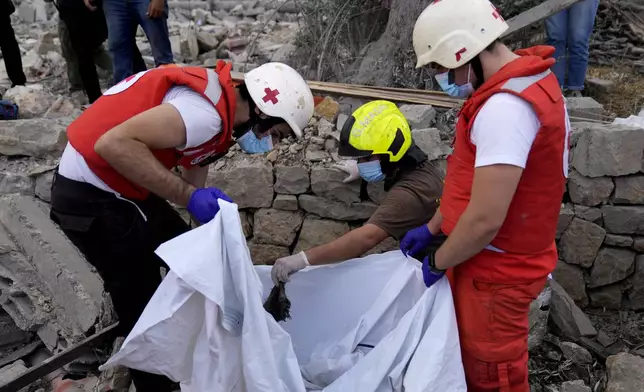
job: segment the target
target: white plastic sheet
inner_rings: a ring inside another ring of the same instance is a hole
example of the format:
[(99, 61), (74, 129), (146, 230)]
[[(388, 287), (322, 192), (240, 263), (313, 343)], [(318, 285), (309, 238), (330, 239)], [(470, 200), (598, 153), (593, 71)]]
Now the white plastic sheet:
[(644, 128), (644, 108), (636, 115), (631, 115), (627, 118), (619, 118), (619, 117), (614, 119), (613, 124), (620, 125), (624, 125), (637, 127)]
[(291, 306), (292, 320), (278, 324), (263, 308), (263, 302), (272, 287), (269, 266), (252, 266), (235, 203), (220, 202), (221, 212), (211, 222), (163, 244), (156, 252), (171, 268), (120, 351), (101, 368), (120, 365), (165, 375), (181, 384), (182, 392), (219, 392), (223, 391), (256, 392), (302, 392), (306, 390), (377, 392), (392, 391), (455, 392), (466, 391), (452, 298), (448, 282), (444, 279), (429, 289), (425, 289), (418, 261), (408, 260), (399, 250), (352, 260), (337, 265), (308, 268), (294, 275), (286, 287)]

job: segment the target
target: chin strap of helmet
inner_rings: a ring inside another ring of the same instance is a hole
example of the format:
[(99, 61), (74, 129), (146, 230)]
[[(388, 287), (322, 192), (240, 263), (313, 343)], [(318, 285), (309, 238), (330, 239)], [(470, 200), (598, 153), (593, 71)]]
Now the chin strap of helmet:
[(265, 119), (261, 118), (256, 109), (257, 107), (245, 85), (241, 84), (237, 88), (243, 98), (248, 102), (249, 110), (249, 120), (233, 129), (233, 135), (235, 138), (239, 138), (252, 129), (257, 135), (263, 134), (274, 126), (285, 122), (281, 117), (269, 117)]

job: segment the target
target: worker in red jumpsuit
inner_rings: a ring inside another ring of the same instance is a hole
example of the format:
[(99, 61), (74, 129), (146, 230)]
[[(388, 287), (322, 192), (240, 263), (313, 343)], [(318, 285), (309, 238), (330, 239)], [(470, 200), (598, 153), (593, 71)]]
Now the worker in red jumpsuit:
[(440, 247), (423, 258), (423, 275), (428, 288), (447, 273), (452, 287), (468, 390), (472, 392), (528, 392), (528, 314), (531, 301), (537, 297), (557, 262), (555, 235), (568, 168), (570, 126), (562, 94), (556, 76), (549, 70), (554, 63), (552, 47), (536, 47), (513, 52), (498, 40), (509, 27), (489, 0), (436, 0), (426, 8), (418, 18), (412, 35), (418, 67), (430, 65), (437, 69), (436, 80), (449, 95), (467, 98), (457, 120), (452, 154), (448, 158), (444, 189), (439, 209), (429, 223), (412, 230), (401, 241), (401, 251), (414, 256), (427, 246), (432, 238), (442, 232), (448, 237)]

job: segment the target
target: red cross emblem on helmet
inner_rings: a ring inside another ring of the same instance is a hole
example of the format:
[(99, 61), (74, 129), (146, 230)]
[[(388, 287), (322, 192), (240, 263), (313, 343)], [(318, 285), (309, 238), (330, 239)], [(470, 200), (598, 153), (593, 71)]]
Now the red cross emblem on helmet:
[(270, 102), (269, 101), (273, 104), (275, 104), (279, 102), (276, 96), (280, 94), (280, 93), (277, 89), (273, 90), (268, 87), (264, 89), (266, 95), (261, 99), (266, 103)]

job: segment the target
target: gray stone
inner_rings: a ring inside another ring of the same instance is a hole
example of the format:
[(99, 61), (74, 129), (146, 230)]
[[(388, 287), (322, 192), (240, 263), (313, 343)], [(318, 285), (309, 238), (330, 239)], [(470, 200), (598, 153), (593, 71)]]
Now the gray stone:
[(613, 90), (615, 86), (615, 82), (612, 80), (608, 80), (597, 78), (587, 78), (585, 82), (589, 85), (589, 89), (593, 90), (600, 93), (608, 93)]
[(566, 100), (566, 106), (571, 117), (576, 117), (591, 120), (601, 120), (604, 114), (604, 110), (603, 106), (591, 97), (568, 97)]
[(322, 150), (318, 150), (311, 148), (311, 144), (305, 151), (305, 157), (307, 161), (312, 162), (319, 162), (329, 158), (329, 157), (328, 153)]
[(303, 221), (303, 217), (301, 213), (274, 209), (259, 209), (254, 216), (254, 237), (255, 242), (264, 244), (284, 246), (288, 247), (291, 246)]
[(634, 269), (634, 263), (636, 254), (632, 251), (627, 249), (613, 248), (602, 248), (598, 253), (591, 270), (588, 286), (590, 288), (598, 287), (621, 281), (633, 273)]
[(355, 181), (348, 183), (342, 183), (347, 176), (346, 172), (335, 168), (315, 167), (311, 169), (311, 189), (315, 195), (329, 199), (342, 202), (347, 204), (360, 201), (360, 181)]
[(333, 152), (337, 152), (339, 145), (339, 141), (336, 140), (331, 138), (326, 140), (325, 139), (324, 146), (325, 151), (333, 153)]
[(25, 364), (24, 360), (19, 360), (11, 364), (7, 365), (0, 369), (0, 385), (3, 385), (17, 378), (28, 371), (28, 369)]
[(240, 210), (239, 213), (243, 232), (245, 236), (245, 238), (250, 238), (253, 234), (253, 214), (250, 212), (242, 210)]
[(566, 291), (579, 307), (584, 307), (588, 305), (588, 298), (586, 294), (586, 290), (583, 272), (578, 266), (569, 264), (564, 261), (559, 260), (555, 269), (552, 273), (554, 278)]
[(370, 200), (379, 205), (386, 197), (387, 193), (384, 189), (384, 181), (377, 182), (367, 182), (367, 194)]
[(400, 106), (400, 110), (406, 118), (408, 122), (411, 129), (423, 129), (430, 128), (436, 117), (436, 110), (430, 105), (413, 105), (404, 105)]
[(274, 185), (275, 192), (285, 194), (293, 194), (295, 195), (307, 192), (310, 184), (309, 171), (305, 166), (281, 166), (279, 165), (275, 167), (275, 187)]
[(12, 156), (20, 155), (24, 156), (43, 157), (54, 154), (57, 155), (62, 152), (67, 142), (66, 133), (66, 128), (73, 121), (69, 118), (41, 119), (29, 119), (10, 121), (0, 121), (0, 154)]
[(180, 29), (179, 41), (179, 52), (185, 61), (192, 61), (196, 60), (199, 54), (199, 45), (196, 32), (194, 28), (188, 27), (184, 27)]
[(39, 55), (46, 55), (50, 51), (56, 50), (56, 47), (54, 43), (54, 37), (55, 39), (54, 32), (48, 31), (46, 32), (41, 32), (39, 35), (38, 41), (36, 45), (35, 50)]
[(575, 214), (571, 205), (562, 205), (560, 212), (557, 229), (556, 235), (556, 239), (559, 240), (562, 236), (570, 224)]
[(30, 196), (34, 195), (35, 185), (35, 180), (31, 177), (24, 173), (0, 172), (0, 195), (3, 195), (16, 193)]
[(602, 330), (600, 330), (596, 338), (597, 342), (599, 342), (602, 346), (607, 347), (611, 345), (615, 342), (615, 339)]
[(562, 259), (567, 262), (573, 264), (578, 264), (585, 267), (591, 266), (604, 240), (606, 232), (603, 228), (593, 223), (582, 220), (574, 217), (570, 224), (559, 241), (559, 247)]
[(574, 363), (580, 365), (587, 365), (593, 363), (593, 358), (589, 351), (582, 347), (574, 343), (570, 342), (563, 342), (559, 345), (565, 358), (570, 360)]
[(20, 107), (19, 116), (23, 119), (39, 117), (46, 113), (56, 99), (53, 95), (40, 84), (33, 84), (28, 86), (16, 86), (6, 91), (3, 99), (7, 99), (12, 101)]
[(257, 244), (252, 241), (248, 243), (249, 250), (253, 264), (258, 265), (273, 264), (276, 259), (290, 255), (289, 249), (287, 247), (263, 244)]
[(294, 253), (301, 251), (305, 251), (317, 246), (325, 244), (334, 240), (349, 232), (349, 228), (348, 223), (325, 219), (319, 219), (310, 215), (304, 220), (297, 244)]
[(574, 171), (572, 171), (569, 176), (568, 182), (567, 184), (570, 197), (573, 203), (592, 207), (608, 200), (615, 186), (611, 178), (607, 177), (601, 177), (593, 178), (585, 177)]
[(51, 196), (51, 187), (54, 175), (54, 171), (48, 171), (37, 176), (35, 182), (35, 195), (42, 200), (47, 201), (45, 202), (50, 202)]
[(644, 204), (644, 175), (637, 175), (635, 176), (628, 176), (615, 178), (615, 192), (612, 198), (613, 203), (620, 204)]
[(594, 307), (618, 310), (621, 308), (622, 300), (622, 292), (621, 283), (617, 283), (589, 290), (588, 295), (590, 297), (591, 305)]
[(579, 218), (596, 224), (602, 226), (603, 224), (602, 212), (601, 209), (579, 205), (574, 205), (574, 215)]
[(298, 203), (296, 195), (281, 195), (277, 194), (273, 203), (273, 208), (283, 210), (297, 211), (298, 207)]
[(280, 46), (280, 48), (275, 51), (271, 57), (271, 61), (276, 62), (288, 62), (289, 58), (294, 52), (296, 48), (294, 44), (290, 43), (287, 43)]
[(216, 37), (212, 34), (205, 31), (197, 31), (196, 36), (198, 47), (200, 53), (205, 53), (213, 50), (217, 48), (219, 43)]
[(561, 388), (561, 392), (592, 392), (591, 388), (585, 385), (583, 380), (577, 380), (575, 381), (566, 381), (562, 383)]
[(608, 233), (619, 234), (644, 234), (644, 206), (622, 206), (604, 205), (602, 208), (604, 227)]
[(636, 257), (635, 266), (635, 271), (630, 279), (631, 283), (631, 287), (628, 293), (631, 304), (631, 308), (635, 310), (644, 310), (644, 255), (640, 255)]
[(580, 309), (557, 281), (551, 279), (550, 284), (552, 291), (552, 295), (550, 303), (550, 318), (566, 338), (575, 341), (584, 336), (589, 337), (595, 336), (597, 333), (590, 320)]
[(541, 346), (542, 343), (547, 332), (547, 328), (549, 313), (548, 308), (544, 306), (537, 300), (533, 300), (530, 305), (528, 319), (529, 323), (528, 344), (528, 348), (529, 352), (532, 352)]
[(581, 174), (587, 177), (620, 176), (636, 173), (641, 170), (644, 147), (644, 133), (640, 128), (615, 125), (600, 125), (586, 126), (580, 133), (573, 155), (573, 167)]
[(222, 190), (237, 204), (239, 208), (259, 208), (272, 206), (273, 198), (273, 174), (272, 165), (268, 162), (262, 159), (242, 158), (241, 159), (229, 160), (225, 166), (217, 170), (212, 166), (210, 170), (207, 185), (217, 187)]
[(644, 237), (635, 237), (634, 240), (633, 244), (633, 248), (636, 252), (640, 253), (644, 252)]
[(369, 202), (364, 202), (348, 204), (311, 195), (300, 195), (298, 200), (301, 208), (307, 212), (317, 215), (324, 218), (329, 218), (339, 220), (366, 220), (374, 213), (377, 208), (376, 204)]
[(339, 140), (339, 132), (334, 130), (334, 126), (331, 122), (324, 118), (320, 118), (316, 126), (318, 132), (318, 136), (324, 138), (334, 138)]
[(42, 202), (27, 196), (12, 195), (3, 197), (0, 201), (0, 271), (4, 282), (25, 293), (25, 296), (15, 297), (7, 296), (5, 289), (0, 299), (3, 308), (9, 313), (20, 328), (28, 330), (37, 326), (54, 323), (59, 329), (60, 335), (70, 341), (78, 341), (95, 328), (96, 323), (111, 323), (112, 315), (109, 299), (103, 289), (103, 282), (91, 265), (87, 263), (79, 251), (54, 224), (49, 217), (49, 208)]
[(412, 137), (416, 145), (427, 154), (430, 161), (441, 158), (445, 158), (452, 151), (448, 144), (442, 141), (440, 137), (440, 131), (435, 128), (430, 128), (428, 129), (416, 129), (412, 130)]
[(623, 247), (631, 247), (634, 241), (632, 237), (623, 235), (607, 234), (604, 240), (604, 245), (610, 246)]
[(29, 3), (23, 1), (18, 8), (18, 15), (21, 20), (27, 23), (33, 23), (35, 22), (36, 12), (35, 8), (30, 4), (27, 4)]
[(639, 357), (628, 353), (619, 353), (619, 354), (608, 357), (606, 361), (607, 373), (607, 382), (605, 392), (629, 392), (644, 391), (644, 372), (641, 370), (644, 369), (644, 358)]
[[(4, 349), (18, 347), (30, 342), (32, 338), (31, 333), (23, 330), (18, 327), (9, 314), (5, 313), (4, 311), (0, 311), (0, 346)], [(11, 290), (9, 285), (7, 283), (0, 279), (0, 291), (8, 289)]]
[(399, 242), (392, 237), (388, 237), (388, 238), (384, 240), (374, 247), (360, 256), (363, 257), (373, 254), (379, 254), (384, 253), (390, 251), (399, 249)]

